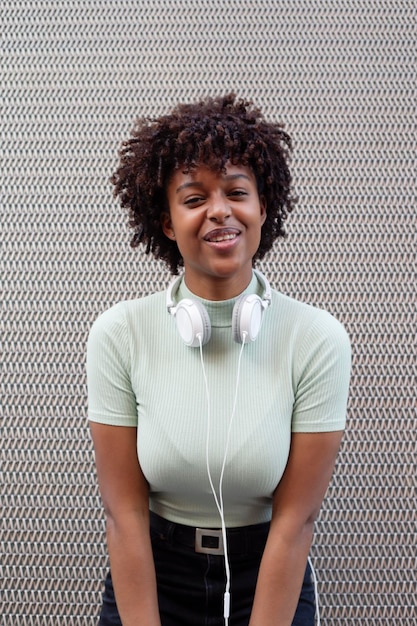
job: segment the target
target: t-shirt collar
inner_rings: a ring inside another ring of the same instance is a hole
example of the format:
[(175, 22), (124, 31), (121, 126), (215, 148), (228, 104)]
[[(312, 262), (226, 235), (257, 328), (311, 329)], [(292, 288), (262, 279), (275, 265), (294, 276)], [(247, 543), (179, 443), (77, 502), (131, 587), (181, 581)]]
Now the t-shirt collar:
[(240, 294), (232, 299), (219, 301), (206, 300), (192, 293), (188, 288), (183, 277), (180, 284), (175, 298), (177, 302), (185, 297), (194, 300), (198, 300), (206, 309), (208, 313), (212, 327), (232, 327), (232, 318), (233, 308), (238, 298), (242, 295), (257, 293), (261, 298), (263, 294), (263, 289), (254, 272), (252, 278), (247, 288)]

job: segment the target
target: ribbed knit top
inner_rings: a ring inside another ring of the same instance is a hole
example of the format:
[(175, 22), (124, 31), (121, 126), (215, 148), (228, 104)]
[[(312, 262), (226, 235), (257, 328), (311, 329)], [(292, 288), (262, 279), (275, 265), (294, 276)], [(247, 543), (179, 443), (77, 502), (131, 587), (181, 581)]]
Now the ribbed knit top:
[[(271, 514), (272, 494), (282, 475), (287, 461), (292, 432), (323, 432), (344, 429), (350, 369), (350, 344), (343, 326), (326, 312), (289, 298), (273, 290), (271, 305), (264, 314), (262, 328), (256, 341), (243, 347), (239, 381), (237, 373), (241, 345), (233, 341), (231, 329), (233, 309), (236, 299), (218, 302), (203, 300), (192, 295), (182, 280), (176, 298), (194, 298), (207, 308), (212, 328), (211, 340), (202, 349), (206, 383), (199, 348), (190, 348), (184, 344), (177, 330), (175, 320), (167, 313), (165, 292), (117, 304), (99, 317), (92, 327), (88, 341), (87, 360), (89, 419), (96, 422), (137, 428), (138, 459), (150, 486), (150, 508), (167, 519), (192, 526), (220, 527), (219, 516), (209, 484), (206, 463), (206, 448), (208, 435), (209, 464), (215, 487), (218, 487), (238, 381), (237, 401), (231, 429), (223, 483), (223, 493), (226, 525), (232, 527), (269, 521)], [(246, 293), (262, 293), (262, 287), (254, 275)]]

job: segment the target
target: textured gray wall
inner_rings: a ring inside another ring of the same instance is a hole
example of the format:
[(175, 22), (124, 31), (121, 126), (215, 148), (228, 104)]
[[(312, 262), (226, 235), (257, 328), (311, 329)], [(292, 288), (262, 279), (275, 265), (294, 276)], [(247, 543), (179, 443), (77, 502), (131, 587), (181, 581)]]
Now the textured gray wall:
[(313, 555), (320, 583), (322, 625), (416, 625), (416, 570), (416, 225), (416, 94), (417, 8), (414, 0), (299, 0), (205, 1), (107, 0), (1, 0), (1, 261), (1, 493), (0, 530), (2, 572), (0, 578), (2, 626), (95, 624), (106, 557), (103, 522), (86, 419), (85, 345), (88, 329), (98, 313), (115, 302), (163, 288), (169, 278), (165, 269), (129, 248), (124, 216), (113, 201), (108, 179), (116, 161), (116, 149), (137, 114), (162, 113), (178, 101), (232, 90), (259, 103), (269, 117), (283, 119), (295, 140), (295, 169), (300, 205), (289, 223), (290, 238), (277, 246), (263, 266), (275, 288), (330, 310), (346, 325), (353, 343), (353, 372), (347, 429), (334, 478), (316, 528)]

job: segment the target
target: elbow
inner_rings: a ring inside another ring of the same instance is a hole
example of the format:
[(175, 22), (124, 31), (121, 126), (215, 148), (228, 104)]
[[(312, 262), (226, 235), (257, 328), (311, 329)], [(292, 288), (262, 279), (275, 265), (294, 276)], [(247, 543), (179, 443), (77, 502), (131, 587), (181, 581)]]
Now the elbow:
[(118, 521), (118, 516), (113, 514), (113, 510), (108, 506), (104, 505), (105, 522), (105, 526), (107, 543), (109, 544), (112, 538), (117, 532), (118, 526), (119, 528)]
[(315, 523), (320, 511), (320, 507), (316, 507), (310, 510), (306, 515), (302, 523), (302, 530), (308, 535), (313, 535)]
[(311, 542), (313, 535), (315, 522), (318, 515), (318, 511), (313, 511), (306, 515), (282, 515), (272, 520), (271, 527), (272, 534), (276, 536), (281, 536), (284, 540), (290, 544), (295, 544), (307, 542)]
[(111, 503), (104, 498), (102, 496), (102, 502), (104, 514), (105, 516), (106, 528), (110, 525), (114, 524), (114, 523), (117, 518), (117, 507), (111, 506)]
[(307, 513), (305, 521), (305, 526), (313, 528), (318, 516), (320, 512), (320, 506), (317, 506), (312, 509)]
[(113, 528), (117, 525), (117, 516), (114, 516), (112, 510), (108, 508), (105, 505), (104, 509), (105, 519), (106, 533), (108, 533)]
[(106, 535), (108, 539), (116, 534), (134, 532), (145, 528), (149, 529), (149, 509), (132, 507), (126, 508), (112, 507), (108, 506), (104, 502), (104, 507), (106, 531)]
[(306, 537), (309, 541), (311, 541), (313, 536), (315, 522), (317, 515), (313, 516), (311, 516), (305, 521), (303, 526), (301, 530), (302, 535)]

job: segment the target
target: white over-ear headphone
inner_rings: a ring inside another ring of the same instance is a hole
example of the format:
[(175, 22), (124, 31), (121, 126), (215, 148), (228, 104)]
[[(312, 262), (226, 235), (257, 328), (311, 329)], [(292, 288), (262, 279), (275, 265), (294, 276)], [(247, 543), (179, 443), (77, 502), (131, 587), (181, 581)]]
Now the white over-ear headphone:
[[(179, 333), (186, 345), (192, 347), (198, 347), (207, 343), (211, 336), (211, 325), (208, 313), (204, 306), (199, 301), (187, 298), (183, 299), (175, 305), (174, 298), (182, 278), (178, 277), (168, 286), (166, 304), (168, 312), (175, 317)], [(263, 312), (271, 303), (271, 289), (266, 277), (255, 269), (254, 272), (264, 288), (262, 299), (256, 294), (245, 294), (239, 297), (234, 305), (232, 317), (232, 333), (234, 341), (238, 343), (250, 343), (256, 340), (261, 327)]]

